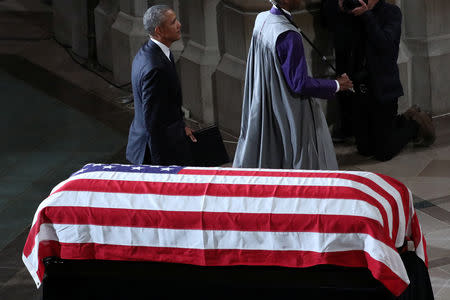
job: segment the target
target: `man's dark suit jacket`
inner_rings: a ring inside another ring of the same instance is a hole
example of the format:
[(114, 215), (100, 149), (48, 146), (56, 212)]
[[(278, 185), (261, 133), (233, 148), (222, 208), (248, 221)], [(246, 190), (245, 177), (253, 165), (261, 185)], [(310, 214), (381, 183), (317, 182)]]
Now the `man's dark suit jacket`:
[(134, 164), (142, 164), (147, 151), (147, 157), (150, 156), (150, 163), (154, 165), (189, 165), (190, 158), (189, 142), (185, 133), (185, 126), (181, 109), (182, 103), (182, 94), (179, 79), (173, 62), (168, 59), (158, 45), (149, 40), (139, 51), (135, 57), (132, 66), (132, 83), (135, 112), (134, 119), (130, 128), (126, 155), (128, 160)]
[(396, 100), (398, 98), (403, 95), (403, 89), (401, 84), (397, 62), (399, 53), (399, 47), (401, 36), (402, 13), (398, 7), (385, 2), (385, 0), (380, 0), (373, 9), (365, 13), (361, 17), (356, 17), (340, 12), (338, 4), (338, 0), (323, 0), (323, 20), (326, 25), (334, 31), (337, 71), (341, 73), (347, 72), (351, 79), (355, 68), (355, 61), (360, 58), (349, 55), (353, 53), (350, 48), (356, 43), (360, 44), (363, 52), (362, 56), (366, 58), (366, 63), (369, 76), (369, 84), (374, 98), (381, 102)]

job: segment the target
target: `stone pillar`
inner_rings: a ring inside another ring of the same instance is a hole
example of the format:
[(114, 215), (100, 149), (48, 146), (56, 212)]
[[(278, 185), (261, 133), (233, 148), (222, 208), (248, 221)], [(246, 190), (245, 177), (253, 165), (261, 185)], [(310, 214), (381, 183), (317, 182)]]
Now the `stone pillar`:
[(213, 75), (213, 80), (215, 103), (215, 114), (216, 120), (220, 127), (233, 134), (238, 135), (240, 131), (243, 93), (245, 81), (246, 62), (248, 50), (250, 45), (252, 30), (258, 12), (265, 10), (271, 6), (267, 2), (254, 0), (252, 1), (222, 0), (219, 4), (217, 9), (219, 49), (221, 57), (220, 61)]
[(220, 58), (217, 33), (217, 5), (220, 0), (191, 0), (188, 5), (183, 7), (187, 12), (188, 19), (183, 22), (188, 25), (187, 29), (189, 30), (185, 47), (178, 62), (183, 93), (183, 101), (184, 105), (190, 112), (192, 118), (210, 124), (216, 121), (215, 117), (212, 76), (219, 62)]
[(66, 46), (72, 46), (73, 14), (72, 9), (73, 5), (76, 0), (59, 0), (54, 2), (52, 6), (53, 12), (53, 28), (56, 40), (62, 44)]
[(111, 43), (112, 51), (113, 73), (114, 79), (117, 84), (125, 84), (131, 81), (131, 66), (135, 55), (143, 44), (148, 40), (148, 36), (143, 26), (142, 17), (148, 7), (147, 0), (120, 0), (120, 10), (114, 23), (111, 30)]
[(405, 112), (411, 106), (413, 102), (412, 95), (413, 91), (412, 90), (412, 81), (411, 83), (412, 75), (412, 59), (411, 54), (407, 46), (403, 40), (400, 43), (400, 48), (398, 62), (400, 77), (404, 92), (404, 96), (399, 98), (398, 107), (398, 112), (401, 113)]
[(72, 51), (79, 56), (84, 58), (88, 58), (88, 25), (87, 4), (87, 0), (80, 0), (76, 1), (73, 1), (72, 9), (70, 13), (72, 14)]
[(119, 0), (100, 0), (99, 4), (95, 10), (95, 25), (96, 37), (97, 59), (100, 65), (111, 71), (113, 70), (112, 47), (112, 39), (111, 34), (112, 26), (116, 18), (119, 11)]
[(440, 114), (450, 112), (450, 103), (447, 98), (450, 93), (450, 86), (447, 81), (450, 76), (450, 20), (447, 13), (450, 12), (450, 2), (446, 0), (409, 0), (401, 2), (404, 18), (404, 22), (405, 34), (404, 41), (411, 56), (411, 92), (412, 102), (421, 106), (425, 109), (431, 111), (435, 114)]

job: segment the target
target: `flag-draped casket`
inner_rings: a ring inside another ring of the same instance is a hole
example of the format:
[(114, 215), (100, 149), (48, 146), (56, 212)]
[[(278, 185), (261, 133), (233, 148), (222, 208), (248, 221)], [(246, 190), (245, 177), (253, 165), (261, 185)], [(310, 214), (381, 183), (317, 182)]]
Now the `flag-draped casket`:
[(326, 264), (339, 266), (368, 268), (374, 277), (395, 295), (400, 295), (410, 282), (398, 250), (408, 241), (414, 243), (416, 254), (427, 264), (426, 245), (414, 208), (411, 193), (405, 185), (387, 176), (366, 172), (320, 171), (172, 167), (89, 164), (55, 187), (37, 209), (23, 253), (23, 259), (38, 287), (44, 275), (43, 258), (55, 255), (63, 259), (149, 261), (190, 264), (202, 266), (233, 266), (240, 265), (300, 268)]

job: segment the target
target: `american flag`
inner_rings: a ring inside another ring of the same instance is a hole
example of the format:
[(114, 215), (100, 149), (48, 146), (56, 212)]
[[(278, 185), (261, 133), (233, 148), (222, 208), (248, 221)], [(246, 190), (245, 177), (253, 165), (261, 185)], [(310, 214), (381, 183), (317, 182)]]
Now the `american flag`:
[(41, 203), (34, 217), (23, 253), (23, 261), (39, 287), (44, 274), (43, 257), (54, 256), (66, 259), (152, 261), (210, 266), (250, 265), (301, 268), (324, 264), (352, 267), (365, 267), (395, 295), (400, 295), (409, 284), (409, 278), (398, 251), (407, 241), (413, 241), (417, 255), (427, 264), (426, 245), (414, 208), (411, 193), (407, 187), (393, 178), (368, 172), (278, 170), (218, 168), (205, 168), (89, 164), (52, 189), (51, 194)]

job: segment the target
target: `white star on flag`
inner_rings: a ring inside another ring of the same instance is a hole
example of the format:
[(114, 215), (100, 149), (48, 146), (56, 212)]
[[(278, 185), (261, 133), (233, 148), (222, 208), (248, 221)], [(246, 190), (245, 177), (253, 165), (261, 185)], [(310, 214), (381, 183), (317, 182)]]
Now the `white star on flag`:
[(133, 167), (132, 170), (141, 170), (145, 168), (142, 167)]
[(107, 166), (103, 167), (103, 169), (111, 169), (114, 167), (112, 166)]
[(168, 172), (172, 170), (174, 168), (167, 167), (169, 168), (161, 168), (161, 171), (167, 171)]

